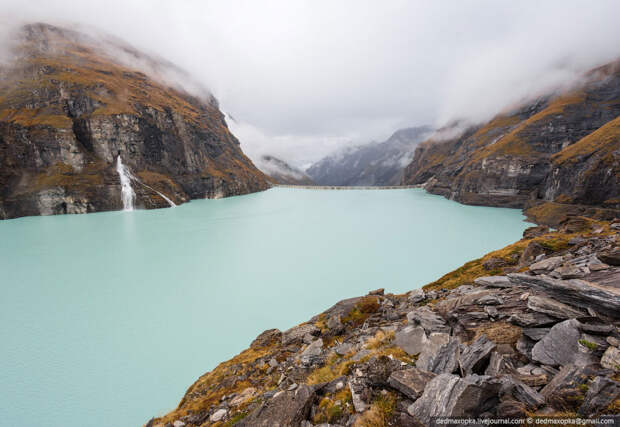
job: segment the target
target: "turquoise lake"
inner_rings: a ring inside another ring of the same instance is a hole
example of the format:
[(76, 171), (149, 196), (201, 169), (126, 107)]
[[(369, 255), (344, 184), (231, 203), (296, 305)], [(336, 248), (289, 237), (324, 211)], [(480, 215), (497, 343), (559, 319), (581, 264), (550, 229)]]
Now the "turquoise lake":
[(172, 209), (24, 218), (0, 221), (0, 343), (0, 426), (137, 426), (174, 408), (190, 385), (205, 372), (244, 349), (263, 330), (276, 327), (283, 330), (309, 319), (344, 298), (358, 296), (380, 287), (398, 294), (424, 285), (468, 261), (521, 238), (522, 231), (528, 226), (519, 210), (466, 206), (417, 190), (308, 190), (279, 188), (255, 194), (218, 200), (199, 200)]

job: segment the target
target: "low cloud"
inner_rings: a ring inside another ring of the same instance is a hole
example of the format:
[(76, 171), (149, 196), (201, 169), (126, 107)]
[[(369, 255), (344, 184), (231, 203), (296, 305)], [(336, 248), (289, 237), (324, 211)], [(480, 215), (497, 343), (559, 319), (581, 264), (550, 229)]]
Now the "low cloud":
[(74, 23), (94, 27), (125, 40), (144, 51), (156, 54), (183, 68), (220, 100), (222, 107), (239, 122), (235, 131), (249, 155), (273, 153), (300, 166), (344, 145), (386, 139), (396, 128), (426, 124), (441, 126), (456, 119), (474, 122), (487, 119), (493, 114), (543, 92), (574, 83), (583, 71), (618, 57), (620, 2), (612, 0), (591, 2), (563, 0), (508, 2), (485, 1), (449, 2), (397, 0), (386, 2), (366, 0), (330, 1), (206, 1), (116, 0), (80, 2), (65, 0), (0, 0), (0, 22), (22, 22), (43, 21), (62, 25)]

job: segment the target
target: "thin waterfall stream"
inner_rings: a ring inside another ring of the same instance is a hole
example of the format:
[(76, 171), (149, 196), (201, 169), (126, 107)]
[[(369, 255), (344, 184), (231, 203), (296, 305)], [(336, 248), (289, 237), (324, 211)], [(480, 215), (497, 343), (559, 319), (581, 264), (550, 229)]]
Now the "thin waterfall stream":
[(133, 211), (134, 207), (135, 199), (136, 195), (131, 185), (131, 180), (132, 176), (127, 167), (122, 163), (120, 154), (117, 158), (117, 162), (116, 169), (118, 173), (120, 178), (121, 188), (121, 198), (123, 205), (123, 210), (128, 211)]

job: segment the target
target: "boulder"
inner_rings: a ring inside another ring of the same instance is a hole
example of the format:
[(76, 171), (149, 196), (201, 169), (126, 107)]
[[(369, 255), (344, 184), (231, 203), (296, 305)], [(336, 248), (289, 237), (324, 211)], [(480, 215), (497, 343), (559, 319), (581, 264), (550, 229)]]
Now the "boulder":
[(577, 410), (584, 400), (587, 388), (588, 377), (592, 375), (596, 375), (597, 372), (590, 367), (581, 367), (570, 364), (562, 367), (560, 371), (540, 392), (544, 397), (547, 403), (558, 411)]
[(561, 265), (564, 261), (562, 257), (556, 256), (554, 257), (550, 257), (534, 263), (534, 264), (530, 265), (529, 270), (536, 274), (540, 274), (547, 273), (552, 271)]
[(620, 249), (613, 249), (615, 250), (601, 252), (597, 254), (597, 258), (606, 264), (614, 266), (620, 266)]
[(414, 401), (420, 397), (424, 390), (428, 382), (434, 378), (436, 374), (418, 369), (414, 367), (394, 372), (391, 374), (388, 380), (388, 384), (395, 389), (399, 391), (409, 398)]
[(287, 345), (293, 343), (299, 343), (303, 342), (304, 336), (307, 334), (314, 336), (320, 335), (320, 330), (315, 325), (311, 324), (304, 324), (297, 326), (293, 327), (282, 333), (282, 344)]
[(530, 227), (524, 230), (523, 234), (523, 238), (526, 239), (532, 239), (532, 238), (541, 236), (548, 233), (550, 229), (546, 226), (540, 225), (541, 226), (536, 226)]
[[(512, 314), (508, 319), (508, 322), (512, 323), (525, 328), (534, 327), (546, 326), (557, 323), (557, 319), (549, 316), (543, 313), (537, 312), (521, 312)], [(528, 294), (526, 299), (530, 299)]]
[(427, 384), (421, 397), (408, 407), (407, 412), (418, 421), (424, 425), (430, 425), (431, 418), (439, 416), (472, 417), (476, 417), (495, 407), (499, 400), (498, 395), (501, 385), (499, 381), (487, 376), (471, 375), (463, 378), (450, 374), (440, 374)]
[(485, 270), (489, 271), (498, 269), (504, 267), (508, 265), (508, 263), (505, 259), (498, 257), (492, 257), (482, 262), (482, 265)]
[(310, 366), (319, 362), (322, 360), (322, 353), (323, 341), (320, 337), (306, 347), (307, 348), (302, 352), (300, 357), (301, 363), (305, 366)]
[(513, 368), (512, 363), (502, 354), (496, 351), (493, 351), (489, 359), (489, 363), (485, 371), (485, 375), (494, 376), (498, 376), (501, 374), (505, 373)]
[(341, 321), (341, 316), (339, 315), (332, 315), (334, 316), (330, 316), (328, 320), (326, 325), (331, 335), (338, 335), (343, 332), (344, 328), (344, 326)]
[(230, 406), (238, 406), (246, 402), (255, 396), (257, 391), (254, 387), (249, 387), (245, 389), (240, 393), (233, 398), (230, 402)]
[(545, 400), (543, 396), (535, 390), (512, 376), (506, 375), (501, 378), (502, 383), (502, 387), (501, 391), (502, 397), (509, 396), (513, 399), (522, 403), (530, 410), (534, 410), (545, 404)]
[(209, 421), (210, 421), (214, 423), (220, 421), (226, 416), (227, 412), (227, 410), (222, 408), (217, 410), (210, 416)]
[(344, 343), (337, 345), (334, 349), (335, 353), (341, 356), (343, 356), (353, 350), (354, 346), (350, 343)]
[(531, 387), (539, 387), (548, 384), (549, 380), (549, 375), (545, 373), (540, 373), (534, 374), (534, 369), (531, 375), (513, 375), (514, 378), (527, 385)]
[(532, 358), (531, 352), (536, 343), (536, 342), (525, 335), (522, 335), (517, 342), (515, 346), (517, 351), (528, 359)]
[(566, 265), (568, 266), (561, 266), (555, 269), (551, 272), (551, 276), (562, 279), (570, 279), (581, 278), (589, 274), (590, 272), (589, 268), (584, 266)]
[(308, 417), (315, 395), (314, 388), (306, 385), (301, 385), (293, 391), (283, 391), (276, 393), (272, 399), (262, 404), (245, 418), (239, 421), (235, 426), (240, 427), (270, 427), (279, 426), (300, 425), (302, 421)]
[(382, 355), (378, 357), (372, 357), (366, 362), (360, 366), (365, 380), (366, 384), (374, 388), (389, 386), (388, 378), (396, 371), (402, 370), (403, 366), (400, 360)]
[(462, 376), (474, 373), (483, 373), (486, 368), (491, 352), (496, 348), (496, 344), (489, 340), (485, 335), (482, 335), (471, 344), (471, 345), (464, 348), (459, 358), (459, 364)]
[(419, 326), (407, 326), (402, 330), (395, 333), (394, 344), (402, 349), (410, 355), (416, 355), (422, 352), (428, 343), (429, 341), (423, 328)]
[(361, 413), (367, 409), (368, 405), (364, 399), (366, 394), (368, 394), (367, 389), (363, 380), (359, 378), (354, 378), (349, 381), (348, 385), (352, 396), (352, 401), (354, 408), (356, 412)]
[(494, 295), (486, 295), (476, 300), (476, 303), (480, 305), (501, 305), (505, 302), (504, 301), (500, 296)]
[(620, 289), (589, 282), (580, 279), (562, 280), (556, 279), (546, 276), (532, 276), (524, 274), (515, 273), (508, 276), (513, 284), (524, 286), (543, 291), (548, 295), (557, 300), (575, 307), (585, 308), (589, 308), (598, 313), (604, 314), (613, 318), (620, 318)]
[(567, 305), (549, 298), (541, 296), (529, 295), (527, 306), (530, 310), (546, 314), (559, 319), (566, 319), (584, 316), (584, 313)]
[(600, 363), (603, 367), (617, 371), (620, 371), (620, 351), (617, 347), (609, 346), (602, 356)]
[(484, 286), (496, 288), (505, 288), (513, 286), (507, 276), (486, 276), (484, 277), (475, 278), (474, 282), (480, 286)]
[(447, 373), (454, 373), (458, 367), (458, 361), (460, 354), (460, 344), (456, 338), (450, 337), (446, 340), (444, 336), (448, 335), (439, 333), (432, 335), (441, 335), (441, 338), (435, 338), (431, 345), (427, 346), (419, 356), (415, 366), (420, 369), (438, 374)]
[(538, 261), (546, 256), (549, 250), (536, 241), (532, 241), (528, 245), (521, 255), (518, 265), (521, 266), (526, 266), (534, 261)]
[(406, 315), (410, 324), (422, 326), (427, 333), (436, 332), (450, 332), (450, 328), (442, 317), (425, 306), (415, 309)]
[(609, 378), (597, 376), (590, 384), (583, 403), (578, 411), (581, 416), (587, 417), (591, 417), (599, 415), (613, 402), (620, 397), (620, 384), (617, 382)]
[(587, 365), (596, 361), (590, 351), (579, 344), (579, 340), (582, 339), (582, 333), (580, 329), (580, 323), (575, 319), (569, 319), (557, 324), (551, 328), (548, 334), (535, 344), (532, 350), (531, 355), (532, 359), (540, 363), (553, 366), (572, 364), (583, 366)]
[(415, 289), (410, 292), (409, 297), (408, 296), (409, 301), (415, 304), (424, 300), (425, 300), (426, 296), (424, 290), (422, 289)]

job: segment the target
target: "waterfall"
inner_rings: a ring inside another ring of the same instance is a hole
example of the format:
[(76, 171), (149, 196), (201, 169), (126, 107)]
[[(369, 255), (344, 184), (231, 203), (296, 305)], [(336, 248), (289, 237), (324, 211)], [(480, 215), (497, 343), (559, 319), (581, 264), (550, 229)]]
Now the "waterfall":
[(123, 205), (123, 210), (128, 211), (134, 210), (135, 193), (131, 185), (131, 180), (132, 176), (131, 174), (125, 165), (123, 165), (120, 154), (118, 155), (116, 169), (118, 173), (120, 178), (121, 188), (121, 197)]
[(123, 210), (128, 211), (134, 210), (134, 204), (136, 195), (131, 185), (132, 180), (140, 184), (146, 188), (154, 192), (164, 199), (172, 208), (178, 206), (169, 198), (155, 189), (144, 183), (130, 172), (130, 171), (122, 162), (120, 154), (117, 158), (117, 164), (116, 168), (120, 178), (121, 184), (121, 195), (123, 206)]

